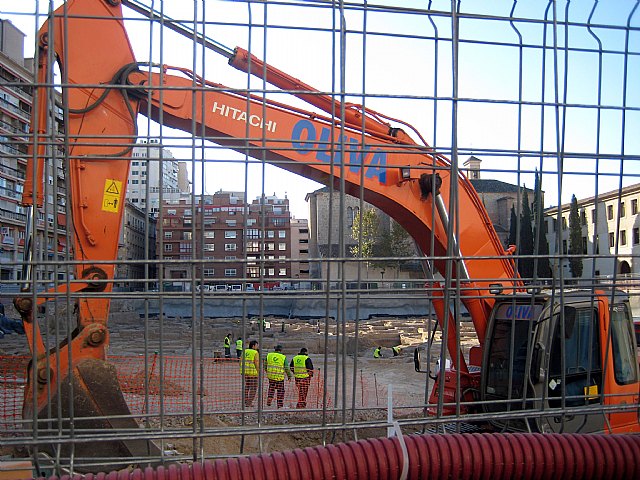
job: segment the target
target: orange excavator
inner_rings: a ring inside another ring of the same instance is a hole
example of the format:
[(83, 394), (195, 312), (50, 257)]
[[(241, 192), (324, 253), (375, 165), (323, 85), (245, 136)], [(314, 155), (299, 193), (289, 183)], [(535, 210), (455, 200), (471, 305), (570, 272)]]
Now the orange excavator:
[[(32, 128), (33, 141), (22, 202), (34, 209), (43, 203), (42, 168), (54, 147), (63, 146), (72, 226), (75, 279), (66, 286), (77, 299), (77, 327), (62, 348), (46, 351), (34, 314), (35, 304), (44, 302), (54, 294), (20, 295), (15, 301), (35, 356), (29, 371), (23, 414), (28, 421), (43, 422), (60, 413), (77, 432), (104, 430), (102, 435), (136, 429), (116, 379), (114, 368), (107, 361), (109, 300), (122, 221), (130, 155), (137, 136), (136, 117), (143, 114), (164, 125), (176, 128), (322, 183), (342, 184), (346, 193), (363, 198), (394, 218), (412, 237), (450, 288), (455, 285), (473, 322), (479, 345), (466, 360), (457, 343), (457, 320), (449, 306), (449, 296), (438, 282), (431, 284), (437, 314), (454, 368), (441, 370), (431, 396), (445, 406), (439, 413), (485, 413), (499, 429), (545, 432), (640, 432), (638, 405), (640, 382), (629, 301), (617, 291), (555, 291), (527, 285), (516, 273), (511, 250), (505, 251), (473, 186), (448, 160), (424, 143), (418, 144), (404, 130), (391, 126), (383, 115), (353, 104), (342, 103), (264, 63), (240, 47), (228, 52), (230, 66), (255, 75), (316, 107), (325, 113), (310, 112), (208, 81), (186, 69), (136, 61), (123, 22), (120, 0), (70, 0), (51, 14), (39, 33), (38, 67)], [(114, 456), (155, 454), (153, 443), (126, 436), (94, 448), (90, 441), (76, 445), (76, 454)], [(61, 143), (51, 133), (49, 115), (54, 61), (60, 65), (65, 135)], [(32, 288), (31, 272), (26, 269), (27, 288)]]

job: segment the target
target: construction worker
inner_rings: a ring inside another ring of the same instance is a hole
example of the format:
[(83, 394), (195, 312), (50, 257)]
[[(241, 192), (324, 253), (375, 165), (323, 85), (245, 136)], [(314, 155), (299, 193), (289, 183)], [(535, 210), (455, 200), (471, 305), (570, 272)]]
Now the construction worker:
[(307, 353), (307, 349), (302, 347), (298, 355), (294, 356), (289, 365), (290, 369), (294, 374), (296, 386), (298, 391), (298, 401), (296, 407), (297, 409), (306, 408), (306, 400), (310, 383), (310, 379), (313, 375), (313, 364)]
[(231, 346), (232, 337), (231, 333), (230, 333), (225, 336), (224, 341), (224, 348), (225, 358), (231, 358), (230, 348)]
[(392, 350), (393, 354), (394, 357), (399, 355), (401, 351), (400, 347), (399, 346), (395, 346), (391, 348), (393, 349)]
[(242, 355), (243, 345), (242, 339), (243, 338), (239, 337), (238, 338), (236, 341), (236, 350), (237, 358), (240, 359)]
[(289, 381), (291, 377), (290, 369), (285, 367), (287, 364), (286, 356), (282, 352), (282, 345), (278, 345), (274, 348), (274, 352), (271, 352), (267, 355), (265, 368), (267, 373), (268, 384), (268, 392), (266, 405), (270, 406), (273, 400), (274, 394), (276, 395), (278, 409), (283, 407), (285, 390), (284, 379), (285, 373)]
[(260, 360), (259, 351), (259, 346), (257, 341), (253, 340), (249, 342), (249, 347), (244, 350), (243, 356), (240, 365), (240, 373), (244, 375), (245, 385), (244, 397), (245, 407), (251, 407), (256, 395), (258, 385), (259, 365)]
[(381, 349), (383, 347), (379, 346), (374, 350), (373, 355), (373, 357), (376, 358), (382, 358)]

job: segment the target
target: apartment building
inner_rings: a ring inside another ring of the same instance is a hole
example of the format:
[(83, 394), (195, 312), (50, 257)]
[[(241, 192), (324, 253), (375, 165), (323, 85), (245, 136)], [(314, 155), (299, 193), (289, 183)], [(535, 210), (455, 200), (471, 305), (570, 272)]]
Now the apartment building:
[[(640, 263), (637, 258), (640, 251), (640, 219), (639, 214), (640, 184), (635, 184), (624, 188), (607, 192), (597, 196), (578, 200), (578, 209), (582, 231), (583, 274), (581, 278), (588, 279), (595, 277), (609, 277), (615, 274), (628, 276), (640, 274)], [(569, 246), (569, 223), (570, 203), (545, 210), (548, 240), (551, 254), (567, 254)], [(568, 258), (551, 258), (554, 275), (559, 278), (559, 269), (563, 269), (563, 278), (571, 278)]]
[[(21, 279), (25, 240), (26, 209), (20, 205), (26, 173), (29, 138), (29, 127), (32, 111), (33, 95), (32, 86), (34, 79), (33, 59), (24, 59), (24, 34), (8, 20), (0, 19), (0, 120), (0, 279), (8, 286)], [(63, 155), (62, 148), (50, 149), (50, 161), (45, 164), (45, 181), (41, 188), (45, 198), (44, 206), (35, 212), (36, 231), (34, 249), (35, 257), (41, 261), (62, 260), (66, 249), (66, 194), (64, 186)], [(53, 265), (42, 268), (35, 273), (35, 279), (48, 281), (65, 278), (65, 273), (58, 271)], [(56, 109), (53, 135), (61, 134), (64, 128), (61, 109)]]
[(291, 218), (291, 255), (292, 261), (290, 262), (291, 268), (291, 278), (294, 286), (298, 283), (307, 281), (310, 275), (309, 257), (309, 228), (307, 219), (301, 219)]
[(161, 196), (163, 201), (170, 201), (179, 199), (181, 195), (190, 193), (186, 162), (177, 161), (169, 150), (162, 146), (159, 139), (143, 139), (133, 148), (126, 197), (133, 205), (143, 211), (147, 209), (147, 204), (151, 216), (157, 217), (160, 210)]
[(162, 222), (158, 232), (158, 255), (164, 258), (178, 261), (166, 265), (163, 278), (178, 287), (187, 285), (193, 277), (197, 284), (212, 285), (236, 285), (251, 284), (268, 288), (280, 286), (291, 281), (291, 218), (288, 199), (281, 199), (274, 195), (256, 198), (250, 203), (246, 202), (244, 193), (219, 191), (213, 195), (197, 196), (187, 196), (164, 203), (162, 207)]

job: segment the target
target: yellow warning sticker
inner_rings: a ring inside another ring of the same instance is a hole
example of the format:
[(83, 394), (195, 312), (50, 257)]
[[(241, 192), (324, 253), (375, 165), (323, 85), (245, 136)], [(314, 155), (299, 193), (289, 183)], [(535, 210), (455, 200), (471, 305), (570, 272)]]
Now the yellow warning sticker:
[(585, 386), (584, 389), (584, 395), (589, 397), (587, 398), (589, 399), (593, 399), (597, 398), (598, 394), (598, 385), (593, 385), (589, 386)]
[(102, 210), (104, 211), (117, 213), (119, 210), (121, 201), (120, 198), (122, 190), (122, 182), (117, 180), (111, 179), (105, 179), (105, 185), (103, 195), (102, 206)]

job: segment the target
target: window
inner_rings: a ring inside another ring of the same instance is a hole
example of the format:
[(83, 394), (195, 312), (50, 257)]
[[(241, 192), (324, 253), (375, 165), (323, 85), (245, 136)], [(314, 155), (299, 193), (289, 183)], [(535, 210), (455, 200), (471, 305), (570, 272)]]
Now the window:
[(272, 230), (268, 230), (267, 233), (267, 238), (274, 238), (275, 236), (275, 232)]
[(595, 224), (596, 220), (596, 210), (595, 208), (591, 210), (591, 223)]
[(631, 211), (632, 215), (636, 215), (638, 212), (638, 200), (636, 199), (632, 199), (631, 202)]
[(214, 239), (215, 237), (215, 231), (209, 230), (204, 232), (204, 237), (208, 239)]
[(270, 276), (275, 276), (275, 269), (273, 268), (268, 268), (267, 270), (267, 274)]
[(226, 221), (227, 226), (234, 227), (237, 225), (237, 221), (236, 220), (232, 220), (228, 219)]
[(280, 242), (282, 243), (278, 243), (278, 250), (281, 251), (282, 251), (286, 250), (286, 243), (284, 243)]
[(215, 270), (212, 268), (205, 268), (203, 271), (203, 275), (206, 277), (213, 277), (215, 274)]
[(258, 278), (259, 276), (259, 267), (255, 267), (251, 266), (253, 267), (247, 267), (247, 276), (251, 278)]
[(587, 225), (586, 212), (585, 210), (581, 210), (580, 215), (581, 226), (582, 225)]
[(266, 243), (266, 250), (269, 251), (274, 251), (275, 249), (275, 244), (273, 243)]
[(190, 209), (185, 209), (184, 212), (184, 216), (190, 216), (188, 217), (192, 216), (192, 210)]
[(215, 244), (204, 244), (204, 251), (215, 251)]
[(256, 219), (247, 219), (246, 221), (246, 225), (248, 226), (252, 226), (256, 224)]
[(225, 276), (228, 277), (236, 276), (237, 274), (237, 269), (233, 268), (227, 268), (229, 269), (225, 269)]
[(625, 217), (626, 211), (625, 207), (625, 203), (623, 202), (621, 202), (620, 205), (620, 217)]
[(278, 238), (286, 238), (286, 231), (284, 230), (279, 230), (278, 233)]
[(165, 231), (164, 234), (164, 238), (167, 239), (171, 239), (172, 237), (173, 232), (171, 231)]
[(225, 233), (225, 238), (228, 239), (233, 239), (237, 238), (237, 232), (233, 230), (226, 230)]
[(285, 276), (287, 275), (286, 268), (280, 268), (279, 271), (279, 276)]
[(165, 244), (164, 247), (164, 251), (167, 252), (172, 252), (173, 248), (173, 245), (171, 244)]
[(247, 238), (253, 239), (257, 239), (260, 238), (260, 231), (257, 229), (247, 229)]
[(640, 228), (636, 227), (633, 229), (632, 235), (633, 233), (633, 244), (636, 245), (640, 244)]
[(583, 236), (582, 239), (582, 252), (583, 254), (587, 254), (587, 249), (588, 241), (586, 236)]
[(563, 254), (567, 254), (568, 252), (567, 244), (567, 240), (565, 238), (562, 242)]
[(607, 218), (610, 220), (614, 219), (613, 218), (613, 205), (608, 205), (607, 208)]
[(183, 231), (183, 240), (192, 240), (192, 232), (190, 231)]
[(225, 260), (235, 260), (238, 258), (234, 255), (227, 255), (226, 257), (225, 255)]
[(247, 252), (257, 252), (259, 251), (260, 243), (259, 241), (248, 241), (247, 244)]
[[(598, 324), (598, 311), (590, 308), (577, 308), (565, 306), (564, 311), (564, 321), (557, 317), (557, 322), (551, 345), (549, 377), (556, 380), (549, 385), (550, 406), (559, 407), (561, 403), (559, 396), (566, 395), (566, 406), (574, 406), (600, 402), (600, 396), (587, 395), (593, 390), (598, 393), (602, 392), (602, 369), (600, 351), (600, 342)], [(561, 378), (564, 370), (564, 385), (557, 386), (557, 380)]]
[(615, 246), (615, 236), (613, 232), (609, 232), (609, 247), (612, 248)]
[(237, 245), (234, 243), (226, 243), (225, 246), (225, 251), (237, 251)]
[(133, 179), (132, 181), (131, 179), (131, 184), (135, 185), (139, 184), (139, 180), (135, 179)]
[(562, 230), (566, 230), (567, 228), (567, 219), (566, 217), (562, 217)]
[(180, 252), (183, 253), (188, 253), (192, 252), (192, 244), (187, 242), (184, 242), (180, 243)]
[(622, 245), (626, 245), (627, 243), (626, 234), (626, 230), (621, 230), (620, 233), (620, 244)]
[(167, 215), (176, 215), (176, 209), (168, 209), (167, 211)]
[(632, 324), (626, 305), (621, 304), (613, 306), (611, 316), (611, 323), (613, 352), (614, 374), (617, 383), (623, 385), (634, 383), (638, 381), (638, 366), (634, 361), (635, 357), (635, 342), (633, 337)]

